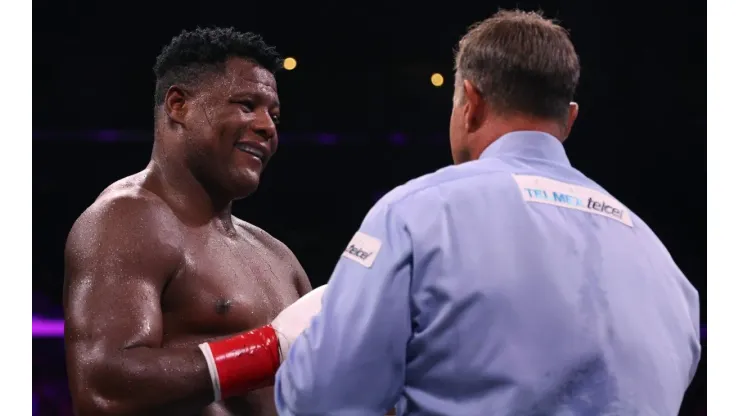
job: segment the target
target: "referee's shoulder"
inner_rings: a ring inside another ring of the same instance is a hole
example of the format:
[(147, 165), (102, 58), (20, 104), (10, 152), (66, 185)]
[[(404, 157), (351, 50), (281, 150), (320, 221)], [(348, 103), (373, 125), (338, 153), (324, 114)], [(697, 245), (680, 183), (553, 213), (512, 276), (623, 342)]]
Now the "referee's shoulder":
[(441, 168), (434, 172), (412, 179), (388, 192), (377, 204), (388, 208), (422, 204), (428, 207), (437, 203), (441, 203), (438, 190), (449, 186), (453, 186), (462, 188), (471, 185), (478, 179), (485, 176), (485, 180), (489, 183), (498, 180), (510, 180), (510, 173), (505, 167), (479, 163), (481, 161), (473, 161), (457, 165), (453, 165)]

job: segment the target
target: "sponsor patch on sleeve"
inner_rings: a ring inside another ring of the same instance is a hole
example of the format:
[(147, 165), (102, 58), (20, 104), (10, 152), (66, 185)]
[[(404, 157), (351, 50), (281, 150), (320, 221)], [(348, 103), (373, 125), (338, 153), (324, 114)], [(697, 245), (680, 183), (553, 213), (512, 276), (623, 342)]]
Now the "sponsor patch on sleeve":
[(599, 191), (539, 176), (519, 175), (512, 175), (520, 189), (523, 199), (528, 202), (536, 202), (568, 208), (603, 216), (620, 222), (632, 228), (634, 226), (627, 208), (614, 198)]
[(374, 262), (378, 252), (381, 247), (381, 241), (378, 239), (362, 232), (356, 232), (352, 239), (343, 253), (342, 256), (357, 262), (365, 267), (370, 268)]

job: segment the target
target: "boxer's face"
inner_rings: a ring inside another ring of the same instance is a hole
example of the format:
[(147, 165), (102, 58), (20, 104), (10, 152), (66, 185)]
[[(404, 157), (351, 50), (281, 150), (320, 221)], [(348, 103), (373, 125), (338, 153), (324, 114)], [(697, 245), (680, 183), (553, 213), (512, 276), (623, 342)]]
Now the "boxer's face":
[(183, 124), (186, 130), (186, 152), (189, 166), (199, 175), (204, 175), (211, 184), (235, 199), (245, 197), (257, 189), (262, 171), (277, 149), (278, 139), (276, 128), (280, 111), (275, 78), (269, 71), (249, 61), (233, 58), (226, 62), (225, 71), (204, 77), (190, 98)]

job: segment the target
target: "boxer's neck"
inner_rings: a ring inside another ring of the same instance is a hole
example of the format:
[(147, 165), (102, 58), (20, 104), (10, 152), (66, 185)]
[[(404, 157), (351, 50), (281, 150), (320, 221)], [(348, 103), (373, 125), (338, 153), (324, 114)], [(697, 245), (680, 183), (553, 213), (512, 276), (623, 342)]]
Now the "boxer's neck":
[(215, 192), (204, 185), (184, 163), (178, 163), (182, 158), (169, 157), (165, 159), (158, 156), (156, 149), (146, 170), (146, 182), (152, 182), (155, 187), (159, 188), (170, 206), (175, 210), (183, 214), (191, 221), (200, 225), (208, 223), (214, 223), (225, 231), (233, 231), (234, 227), (232, 217), (232, 198)]

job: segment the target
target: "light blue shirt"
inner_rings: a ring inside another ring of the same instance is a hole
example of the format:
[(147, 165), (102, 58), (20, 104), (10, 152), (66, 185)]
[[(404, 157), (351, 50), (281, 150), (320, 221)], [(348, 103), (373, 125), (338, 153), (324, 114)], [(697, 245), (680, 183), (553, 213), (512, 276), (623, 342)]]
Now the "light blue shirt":
[(324, 295), (322, 311), (296, 341), (277, 374), (275, 388), (277, 409), (281, 415), (381, 415), (395, 405), (398, 415), (492, 416), (497, 415), (676, 415), (700, 359), (699, 296), (649, 227), (605, 190), (571, 166), (560, 141), (541, 132), (518, 132), (504, 135), (486, 149), (479, 160), (449, 167), (406, 183), (387, 194), (371, 209), (337, 264)]

